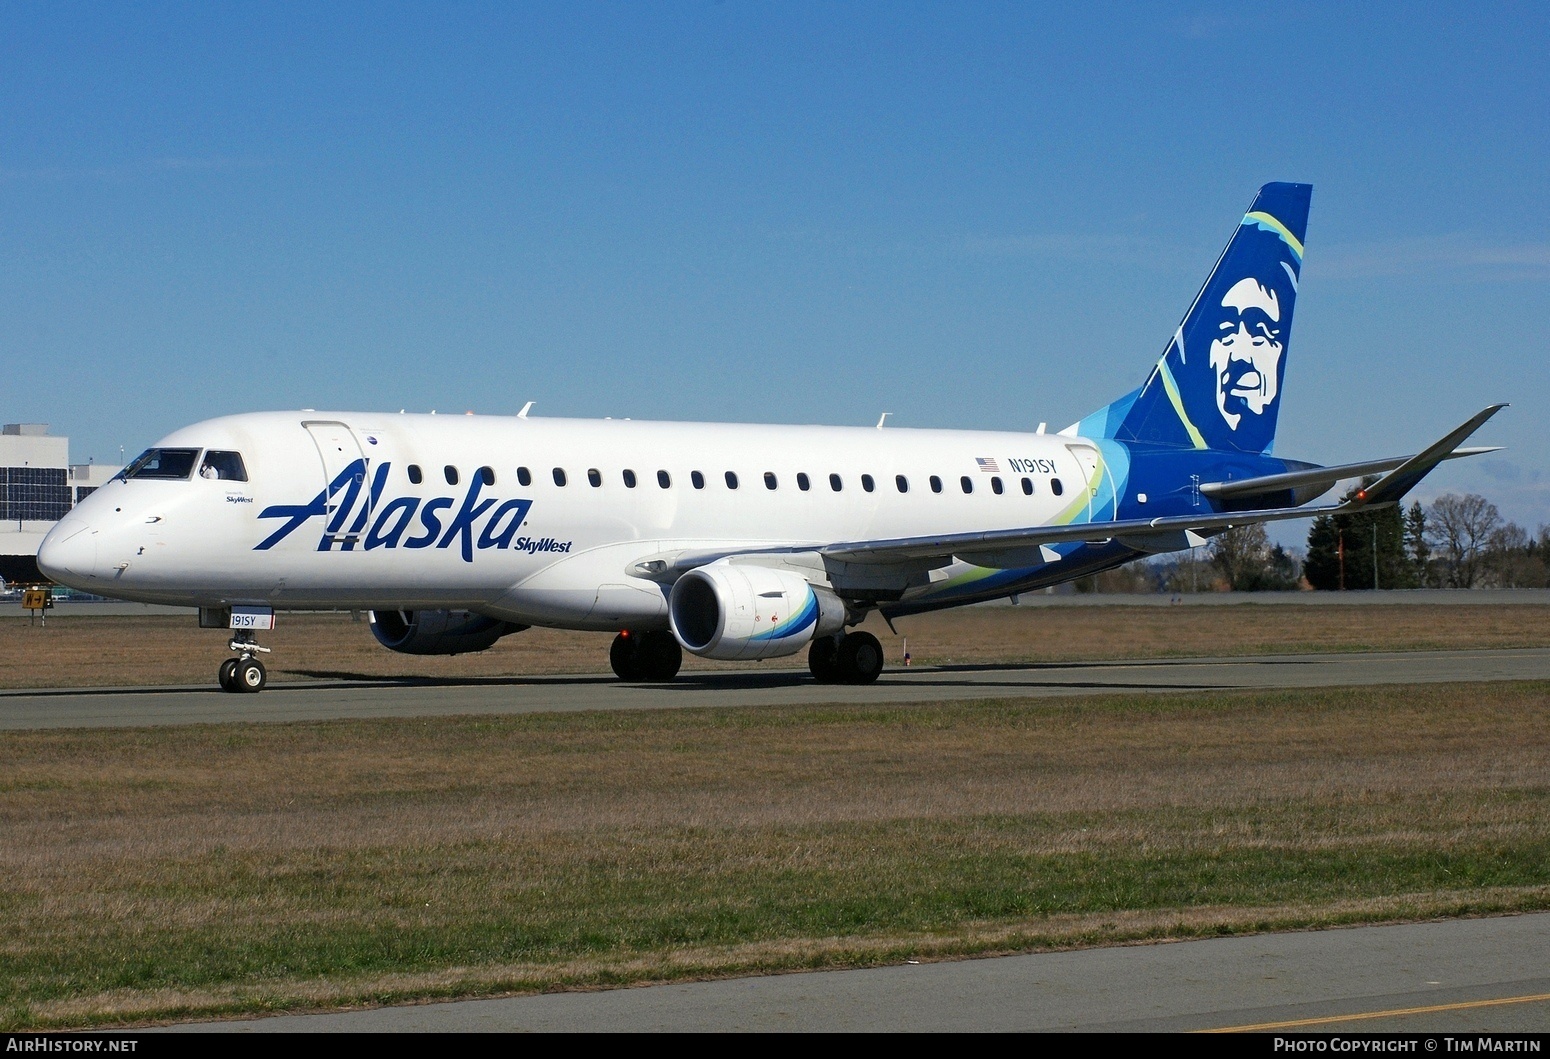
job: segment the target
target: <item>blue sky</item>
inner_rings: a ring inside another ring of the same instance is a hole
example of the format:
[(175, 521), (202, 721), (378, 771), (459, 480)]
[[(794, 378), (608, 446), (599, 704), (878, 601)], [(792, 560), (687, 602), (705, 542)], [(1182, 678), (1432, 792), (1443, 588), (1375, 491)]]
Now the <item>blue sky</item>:
[(513, 412), (532, 399), (539, 415), (873, 424), (884, 410), (898, 426), (1060, 428), (1142, 380), (1261, 182), (1283, 179), (1315, 184), (1307, 256), (1281, 411), (1277, 453), (1329, 463), (1413, 451), (1492, 401), (1513, 402), (1478, 438), (1509, 451), (1440, 470), (1419, 492), (1480, 491), (1530, 530), (1550, 520), (1546, 319), (1550, 317), (1550, 7), (1542, 5), (1287, 4), (724, 3), (0, 5), (0, 419), (49, 421), (81, 460), (117, 461), (178, 426), (222, 413), (293, 407)]

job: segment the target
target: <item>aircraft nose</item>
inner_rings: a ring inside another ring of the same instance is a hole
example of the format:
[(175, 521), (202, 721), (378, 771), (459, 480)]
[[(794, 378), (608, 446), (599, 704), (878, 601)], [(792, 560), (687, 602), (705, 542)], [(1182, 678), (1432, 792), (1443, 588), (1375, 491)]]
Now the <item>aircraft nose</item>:
[(40, 571), (51, 580), (74, 587), (85, 587), (85, 583), (96, 576), (98, 534), (83, 519), (67, 516), (51, 530), (40, 544), (37, 560)]

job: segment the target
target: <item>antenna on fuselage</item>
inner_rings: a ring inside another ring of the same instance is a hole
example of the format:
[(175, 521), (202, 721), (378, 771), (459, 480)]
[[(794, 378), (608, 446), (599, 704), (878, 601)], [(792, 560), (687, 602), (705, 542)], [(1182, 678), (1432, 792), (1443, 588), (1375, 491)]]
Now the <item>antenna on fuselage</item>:
[(880, 417), (876, 425), (877, 430), (883, 429), (885, 421), (892, 412), (883, 412)]
[(521, 418), (524, 419), (528, 417), (529, 412), (536, 402), (533, 400), (528, 400), (517, 414), (517, 418)]

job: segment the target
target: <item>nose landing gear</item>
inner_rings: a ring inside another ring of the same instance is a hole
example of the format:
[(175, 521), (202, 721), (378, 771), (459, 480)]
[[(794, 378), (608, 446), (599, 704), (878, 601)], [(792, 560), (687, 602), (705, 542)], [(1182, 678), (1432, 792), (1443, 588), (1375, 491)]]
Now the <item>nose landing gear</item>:
[(265, 686), (267, 678), (266, 668), (255, 656), (256, 653), (269, 653), (271, 649), (256, 643), (252, 631), (238, 630), (229, 644), (229, 649), (238, 653), (238, 657), (225, 660), (218, 669), (218, 680), (222, 690), (231, 693), (257, 693)]

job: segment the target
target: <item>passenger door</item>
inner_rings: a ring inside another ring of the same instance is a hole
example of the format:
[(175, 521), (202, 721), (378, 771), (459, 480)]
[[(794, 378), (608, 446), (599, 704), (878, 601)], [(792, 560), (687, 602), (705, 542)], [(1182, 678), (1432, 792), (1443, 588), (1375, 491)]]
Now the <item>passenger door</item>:
[[(356, 435), (346, 423), (335, 421), (304, 421), (302, 425), (308, 432), (316, 446), (321, 462), (323, 490), (333, 490), (326, 500), (328, 516), (324, 538), (328, 549), (337, 543), (343, 550), (353, 550), (370, 523), (372, 499), (367, 483), (369, 479), (369, 462)], [(334, 486), (343, 475), (345, 480)]]

